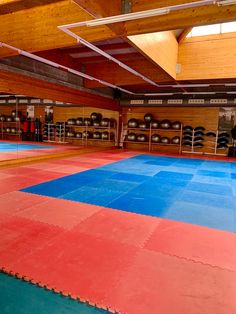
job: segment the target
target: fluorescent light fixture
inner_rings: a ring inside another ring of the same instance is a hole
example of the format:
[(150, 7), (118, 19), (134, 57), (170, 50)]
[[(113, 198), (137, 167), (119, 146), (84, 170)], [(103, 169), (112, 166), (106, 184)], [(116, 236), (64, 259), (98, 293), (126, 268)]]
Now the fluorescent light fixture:
[(105, 25), (115, 23), (128, 21), (157, 16), (162, 15), (168, 14), (171, 11), (168, 9), (151, 9), (153, 10), (149, 10), (138, 12), (125, 14), (113, 16), (105, 18), (98, 19), (92, 20), (86, 22), (86, 25), (91, 27), (92, 26)]
[(209, 92), (205, 91), (207, 92), (186, 92), (182, 93), (183, 95), (192, 94), (204, 95), (209, 94), (216, 94), (216, 92)]
[(236, 4), (236, 0), (220, 0), (222, 1), (217, 1), (217, 5), (220, 6), (235, 5)]
[(229, 92), (225, 92), (228, 94), (236, 94), (236, 91), (231, 91)]
[(158, 16), (165, 15), (173, 11), (181, 10), (191, 8), (204, 6), (214, 4), (216, 3), (216, 0), (202, 0), (200, 1), (196, 1), (188, 3), (179, 4), (171, 6), (142, 11), (124, 14), (113, 16), (102, 18), (86, 21), (69, 24), (67, 24), (59, 26), (61, 30), (65, 29), (78, 27), (85, 26), (96, 26), (109, 24), (134, 20)]
[(193, 87), (193, 88), (196, 87), (208, 87), (211, 85), (207, 84), (181, 84), (177, 85), (173, 85), (170, 87), (176, 88)]
[(139, 95), (150, 96), (170, 96), (175, 94), (173, 93), (144, 93), (146, 94), (141, 94)]
[(229, 83), (225, 84), (225, 87), (235, 87), (236, 85), (236, 83)]

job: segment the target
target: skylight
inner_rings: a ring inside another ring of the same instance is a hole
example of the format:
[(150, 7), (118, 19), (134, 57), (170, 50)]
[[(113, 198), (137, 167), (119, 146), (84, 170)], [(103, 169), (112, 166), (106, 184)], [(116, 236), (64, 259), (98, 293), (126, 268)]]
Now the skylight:
[(215, 24), (211, 25), (201, 26), (194, 27), (191, 32), (187, 35), (187, 38), (199, 36), (203, 36), (217, 34), (227, 33), (232, 32), (236, 32), (236, 22), (229, 22), (227, 23)]

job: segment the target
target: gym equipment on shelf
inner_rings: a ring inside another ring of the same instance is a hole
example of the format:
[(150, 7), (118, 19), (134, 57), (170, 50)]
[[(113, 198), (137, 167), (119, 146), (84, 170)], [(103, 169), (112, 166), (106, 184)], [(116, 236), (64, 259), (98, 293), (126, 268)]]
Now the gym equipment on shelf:
[(164, 144), (170, 144), (170, 139), (167, 137), (161, 137), (161, 143)]
[(75, 137), (75, 133), (70, 131), (69, 130), (66, 134), (67, 137)]
[(84, 121), (84, 126), (91, 126), (92, 124), (92, 122), (90, 118), (85, 118)]
[(182, 144), (183, 146), (190, 147), (192, 146), (192, 142), (190, 141), (184, 141)]
[(7, 122), (12, 122), (13, 120), (12, 116), (7, 116), (6, 119)]
[(144, 116), (144, 121), (149, 124), (150, 124), (153, 119), (153, 115), (150, 113), (146, 113)]
[(67, 122), (68, 125), (75, 125), (76, 124), (76, 120), (74, 119), (68, 119)]
[(198, 126), (194, 128), (194, 130), (195, 132), (200, 131), (205, 131), (205, 128), (202, 126)]
[(177, 121), (174, 121), (172, 124), (172, 128), (177, 130), (181, 129), (181, 122)]
[(193, 131), (193, 127), (188, 125), (183, 127), (183, 131), (191, 131), (192, 132)]
[(138, 126), (138, 120), (133, 118), (129, 120), (128, 123), (128, 127), (131, 128), (137, 128)]
[(151, 123), (151, 127), (152, 129), (156, 129), (160, 127), (160, 122), (157, 120), (152, 120)]
[(141, 129), (147, 129), (149, 127), (148, 124), (142, 121), (140, 123), (139, 121), (138, 127)]
[(169, 120), (165, 119), (166, 120), (162, 120), (160, 123), (160, 127), (163, 129), (170, 129), (171, 127), (171, 122)]
[(194, 131), (194, 135), (195, 137), (199, 137), (200, 135), (200, 137), (204, 136), (204, 133), (201, 131)]
[(6, 116), (4, 115), (0, 115), (0, 121), (5, 121), (6, 120)]
[(83, 132), (76, 132), (75, 137), (78, 138), (82, 139), (83, 134), (81, 133)]
[(127, 140), (130, 141), (136, 141), (136, 134), (134, 133), (129, 133), (127, 136)]
[(197, 148), (201, 148), (205, 145), (199, 142), (196, 142), (192, 145)]
[(110, 119), (106, 118), (103, 118), (101, 121), (100, 125), (103, 127), (108, 127), (110, 122)]
[(182, 139), (185, 141), (192, 141), (192, 136), (187, 135), (189, 136), (184, 136)]
[(102, 119), (102, 114), (94, 112), (92, 113), (91, 113), (90, 117), (92, 121), (95, 121), (96, 120), (100, 122)]
[(76, 120), (76, 125), (79, 126), (83, 126), (84, 122), (83, 118), (82, 117), (78, 117)]
[(140, 142), (147, 142), (148, 140), (148, 138), (146, 134), (138, 134), (137, 137), (137, 141)]
[(200, 136), (195, 136), (194, 138), (194, 142), (199, 142), (204, 141), (204, 138)]
[(100, 125), (100, 121), (98, 120), (93, 120), (93, 126), (95, 127), (99, 127)]
[(101, 133), (101, 139), (104, 140), (109, 140), (109, 132), (105, 131)]
[(93, 139), (101, 139), (101, 132), (96, 131), (96, 132), (93, 133)]
[(176, 144), (176, 145), (180, 144), (180, 137), (178, 136), (176, 136), (172, 138), (171, 141), (172, 144)]
[(153, 134), (151, 137), (151, 141), (154, 143), (160, 143), (161, 137), (159, 134)]
[(91, 138), (91, 132), (89, 131), (83, 131), (82, 136), (82, 137), (86, 139)]

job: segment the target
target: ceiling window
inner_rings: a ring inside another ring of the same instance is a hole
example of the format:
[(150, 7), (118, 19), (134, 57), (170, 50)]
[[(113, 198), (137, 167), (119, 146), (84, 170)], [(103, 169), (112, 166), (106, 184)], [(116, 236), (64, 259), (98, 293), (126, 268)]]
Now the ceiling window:
[(199, 36), (204, 36), (217, 34), (233, 32), (236, 32), (236, 22), (230, 22), (226, 23), (216, 24), (211, 25), (201, 26), (194, 27), (191, 32), (187, 35), (187, 38)]

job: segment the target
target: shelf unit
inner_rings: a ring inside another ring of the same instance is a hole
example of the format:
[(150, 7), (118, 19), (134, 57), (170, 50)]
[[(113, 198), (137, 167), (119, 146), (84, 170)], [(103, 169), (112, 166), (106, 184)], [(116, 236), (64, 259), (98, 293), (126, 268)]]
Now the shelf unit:
[(56, 132), (55, 139), (56, 137), (56, 142), (59, 143), (63, 144), (68, 143), (66, 140), (66, 123), (64, 122), (59, 122), (61, 123), (57, 123), (56, 126), (55, 130)]
[[(122, 141), (121, 140), (121, 145), (123, 148), (125, 143), (126, 145), (131, 144), (148, 145), (148, 150), (149, 152), (153, 150), (157, 147), (160, 146), (160, 147), (164, 146), (169, 147), (177, 147), (178, 149), (178, 153), (181, 154), (182, 142), (182, 123), (180, 129), (176, 129), (168, 128), (170, 129), (158, 128), (152, 128), (150, 123), (150, 127), (145, 129), (143, 128), (131, 128), (123, 124), (122, 125), (122, 131), (121, 135)], [(164, 134), (175, 134), (175, 136), (179, 136), (180, 140), (180, 144), (164, 143), (156, 143), (151, 140), (153, 134), (157, 134), (158, 133), (159, 135)], [(148, 141), (146, 142), (134, 141), (130, 141), (126, 140), (127, 134), (128, 136), (129, 131), (137, 131), (141, 133), (142, 133), (146, 132), (148, 136)]]
[[(22, 132), (21, 131), (22, 122), (20, 121), (2, 121), (0, 122), (1, 132), (1, 140), (8, 139), (9, 135), (11, 138), (16, 137), (14, 138), (20, 139), (22, 138), (21, 135)], [(11, 128), (15, 127), (16, 131), (15, 133), (8, 132), (4, 132), (4, 129), (8, 127)]]
[[(186, 150), (182, 149), (183, 154), (184, 153), (201, 154), (214, 155), (225, 156), (228, 154), (226, 153), (219, 153), (220, 148), (217, 148), (218, 144), (219, 135), (225, 131), (211, 130), (205, 130), (203, 131), (204, 135), (203, 136), (205, 145), (203, 147), (199, 148), (195, 148), (193, 144), (197, 141), (194, 141), (194, 133), (199, 131), (194, 131), (194, 129), (193, 128), (192, 133), (192, 138), (190, 150)], [(217, 135), (215, 137), (211, 137), (206, 135), (206, 133), (212, 132)], [(211, 151), (209, 152), (205, 150), (207, 150), (212, 150), (212, 153)], [(191, 131), (187, 131), (190, 132), (192, 132)]]
[[(216, 135), (217, 136), (213, 138), (216, 140), (212, 141), (208, 139), (206, 141), (209, 143), (213, 144), (213, 146), (208, 146), (206, 147), (213, 150), (213, 152), (212, 153), (207, 152), (204, 154), (212, 155), (225, 156), (228, 154), (226, 153), (220, 153), (217, 151), (221, 150), (218, 148), (217, 147), (219, 143), (218, 144), (219, 137), (220, 139), (219, 135), (222, 133), (224, 133), (224, 131), (213, 131), (211, 130), (206, 132), (214, 132)], [(205, 137), (209, 138), (210, 137), (205, 135)], [(226, 149), (222, 149), (223, 150), (229, 149), (227, 147)]]
[(44, 140), (42, 141), (52, 143), (64, 144), (68, 143), (66, 140), (66, 124), (65, 122), (61, 122), (56, 124), (52, 123), (45, 123), (44, 126)]
[(56, 139), (56, 124), (52, 123), (45, 123), (43, 127), (43, 142), (55, 143), (57, 142)]
[[(201, 151), (204, 147), (205, 146), (201, 147), (195, 147), (194, 144), (195, 143), (197, 142), (194, 140), (196, 136), (195, 133), (200, 131), (195, 131), (194, 129), (191, 131), (185, 131), (189, 133), (192, 132), (191, 139), (192, 137), (190, 150), (186, 150), (182, 149), (182, 153), (186, 153), (199, 154), (203, 154), (203, 151)], [(184, 136), (184, 131), (183, 134)], [(183, 140), (182, 141), (183, 143)]]
[[(82, 126), (74, 124), (67, 124), (65, 121), (59, 130), (59, 135), (53, 134), (53, 138), (49, 139), (52, 141), (59, 143), (68, 143), (81, 142), (82, 145), (87, 146), (91, 143), (115, 143), (113, 144), (117, 146), (117, 141), (118, 127), (116, 122), (114, 120), (114, 126), (109, 123), (108, 127), (98, 126), (92, 126), (82, 125)], [(73, 136), (74, 137), (68, 136), (66, 136), (67, 131), (75, 133), (79, 131), (83, 133), (84, 131), (86, 132), (90, 131), (91, 133), (99, 130), (102, 131), (107, 131), (109, 136), (107, 140), (102, 138), (98, 139), (88, 138), (83, 137), (81, 138)], [(110, 136), (112, 132), (114, 134), (114, 138)], [(56, 124), (53, 124), (55, 129), (56, 129)], [(87, 117), (82, 117), (85, 118)]]

